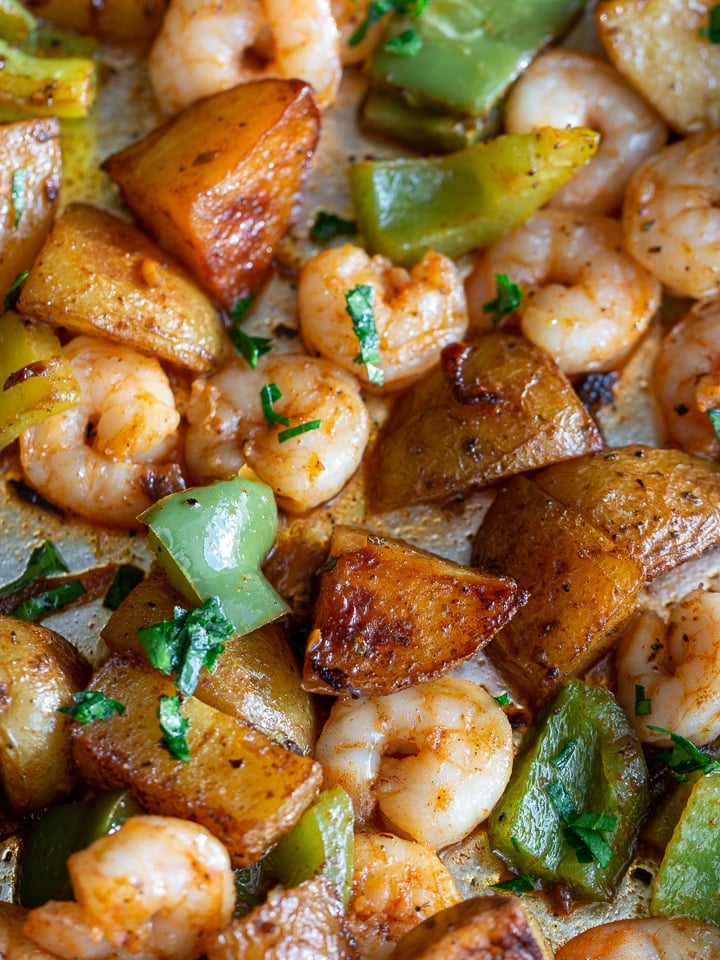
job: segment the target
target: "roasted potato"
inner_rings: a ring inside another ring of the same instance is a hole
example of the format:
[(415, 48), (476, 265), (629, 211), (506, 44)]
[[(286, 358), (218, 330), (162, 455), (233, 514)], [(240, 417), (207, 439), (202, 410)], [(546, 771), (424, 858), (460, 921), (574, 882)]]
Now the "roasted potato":
[(228, 847), (234, 866), (243, 867), (258, 861), (294, 824), (317, 793), (323, 779), (319, 763), (282, 748), (247, 723), (227, 715), (190, 696), (182, 701), (182, 716), (190, 722), (186, 737), (191, 759), (185, 762), (173, 758), (163, 746), (157, 712), (160, 697), (178, 695), (173, 682), (132, 654), (112, 658), (90, 678), (90, 687), (123, 704), (127, 711), (100, 722), (74, 726), (72, 733), (73, 753), (83, 777), (96, 789), (128, 788), (147, 812), (193, 820), (205, 826)]
[(82, 33), (91, 33), (103, 39), (141, 43), (149, 41), (159, 29), (168, 0), (86, 0), (25, 0), (26, 6), (36, 14), (59, 26)]
[(0, 125), (0, 246), (0, 302), (5, 298), (12, 283), (21, 272), (30, 268), (51, 227), (57, 206), (62, 174), (62, 160), (60, 144), (60, 123), (55, 116), (42, 119), (26, 120)]
[(451, 344), (442, 352), (441, 366), (401, 396), (384, 426), (377, 446), (371, 484), (371, 497), (380, 509), (447, 498), (474, 485), (485, 485), (511, 474), (533, 469), (599, 449), (603, 446), (599, 433), (568, 382), (550, 356), (520, 336), (498, 331), (466, 344)]
[(103, 166), (119, 184), (128, 207), (153, 235), (188, 266), (205, 288), (227, 308), (256, 289), (269, 267), (278, 243), (292, 222), (319, 133), (319, 115), (310, 86), (298, 80), (267, 79), (243, 84), (196, 102), (141, 141), (110, 157)]
[(459, 565), (413, 547), (401, 540), (375, 536), (360, 529), (339, 525), (333, 529), (329, 557), (322, 574), (305, 658), (303, 688), (317, 693), (364, 694), (382, 695), (444, 675), (460, 662), (474, 656), (510, 618), (524, 598), (512, 580), (488, 575)]
[(221, 360), (227, 347), (222, 321), (213, 304), (177, 263), (137, 228), (106, 212), (84, 204), (69, 206), (54, 225), (23, 286), (17, 307), (21, 314), (79, 333), (95, 333), (174, 363), (195, 373), (207, 373)]
[(45, 627), (2, 615), (0, 619), (0, 774), (5, 795), (15, 811), (26, 813), (66, 799), (80, 783), (71, 752), (70, 739), (71, 717), (58, 712), (58, 708), (72, 704), (71, 694), (85, 688), (90, 668), (67, 640)]

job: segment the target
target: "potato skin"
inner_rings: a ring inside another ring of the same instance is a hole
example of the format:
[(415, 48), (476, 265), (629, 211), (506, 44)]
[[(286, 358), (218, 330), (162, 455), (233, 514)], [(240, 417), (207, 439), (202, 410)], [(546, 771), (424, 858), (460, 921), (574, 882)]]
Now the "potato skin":
[(195, 102), (144, 139), (107, 159), (103, 167), (119, 184), (128, 207), (161, 244), (181, 259), (210, 293), (228, 309), (257, 288), (268, 269), (279, 242), (294, 218), (319, 133), (320, 119), (310, 86), (298, 80), (267, 79), (244, 84)]
[(168, 0), (86, 0), (25, 0), (25, 5), (36, 14), (62, 27), (82, 33), (90, 33), (107, 40), (128, 41), (135, 43), (147, 43), (159, 29)]

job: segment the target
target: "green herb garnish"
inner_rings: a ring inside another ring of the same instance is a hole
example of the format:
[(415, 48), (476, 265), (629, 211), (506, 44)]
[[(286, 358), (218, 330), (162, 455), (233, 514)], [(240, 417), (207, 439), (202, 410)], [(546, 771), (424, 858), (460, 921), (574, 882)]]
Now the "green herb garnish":
[(122, 564), (118, 569), (112, 582), (109, 587), (103, 600), (103, 606), (108, 609), (113, 610), (117, 609), (121, 603), (144, 577), (143, 570), (131, 564)]
[(713, 44), (720, 44), (720, 4), (717, 4), (709, 9), (708, 27), (701, 27), (698, 32), (700, 36), (706, 39)]
[(575, 850), (578, 862), (584, 863), (595, 860), (603, 867), (607, 867), (612, 860), (613, 850), (600, 832), (613, 831), (617, 825), (617, 818), (603, 814), (579, 813), (564, 786), (558, 779), (547, 784), (545, 788), (558, 815), (565, 824), (563, 834), (568, 844)]
[(720, 438), (720, 409), (716, 408), (708, 409), (707, 413), (712, 427), (717, 437)]
[(248, 363), (252, 369), (255, 369), (260, 358), (271, 351), (273, 343), (272, 338), (256, 337), (247, 334), (238, 326), (234, 324), (228, 330), (228, 334), (231, 341), (236, 350), (241, 354)]
[(362, 42), (370, 28), (380, 21), (382, 17), (390, 13), (419, 17), (427, 6), (428, 0), (371, 0), (367, 7), (366, 14), (364, 19), (350, 38), (348, 42), (349, 47), (356, 46)]
[(407, 29), (396, 36), (391, 38), (384, 44), (383, 48), (385, 52), (398, 56), (411, 57), (417, 56), (422, 47), (422, 39), (418, 33), (413, 29)]
[(107, 696), (99, 691), (87, 690), (72, 694), (74, 705), (58, 708), (58, 712), (70, 715), (78, 723), (85, 724), (99, 720), (108, 720), (115, 714), (120, 715), (125, 713), (126, 707), (121, 703)]
[(246, 317), (252, 305), (253, 300), (252, 296), (238, 298), (229, 312), (229, 317), (232, 323), (237, 324), (243, 321)]
[(23, 215), (26, 203), (27, 169), (23, 167), (19, 167), (14, 170), (12, 175), (11, 192), (11, 198), (14, 211), (14, 226), (17, 230)]
[(322, 211), (319, 211), (317, 215), (314, 223), (310, 231), (310, 238), (314, 241), (320, 243), (325, 243), (339, 235), (347, 234), (351, 235), (356, 233), (357, 227), (354, 221), (344, 219), (336, 215)]
[(501, 706), (507, 706), (510, 702), (510, 698), (506, 691), (494, 698), (497, 703)]
[(29, 597), (16, 606), (11, 612), (11, 616), (31, 622), (36, 622), (48, 614), (62, 608), (87, 592), (79, 580), (72, 580), (33, 596)]
[(527, 873), (526, 875), (518, 876), (506, 881), (490, 884), (489, 888), (519, 894), (530, 892), (536, 889), (536, 882), (534, 877)]
[(0, 588), (0, 598), (11, 595), (40, 577), (47, 577), (58, 574), (67, 573), (69, 569), (60, 553), (51, 541), (47, 540), (32, 550), (24, 573), (14, 581)]
[(20, 287), (29, 274), (29, 270), (24, 270), (15, 277), (4, 299), (4, 310), (7, 311), (15, 309), (20, 293)]
[(562, 769), (568, 762), (572, 756), (577, 745), (577, 739), (570, 739), (560, 751), (552, 760), (553, 765), (558, 769)]
[(379, 348), (380, 342), (375, 322), (373, 306), (373, 288), (366, 284), (358, 284), (346, 294), (346, 311), (352, 320), (353, 328), (360, 345), (360, 353), (352, 359), (354, 363), (364, 364), (369, 381), (380, 386), (384, 383), (384, 375), (382, 369), (374, 365), (380, 362)]
[(635, 716), (649, 716), (652, 712), (652, 704), (650, 699), (646, 697), (645, 688), (639, 684), (635, 684)]
[(163, 695), (159, 699), (158, 718), (163, 737), (162, 744), (174, 759), (186, 762), (190, 759), (189, 749), (186, 738), (186, 732), (189, 727), (189, 721), (182, 716), (180, 709), (180, 699), (179, 695), (172, 697)]
[(273, 426), (279, 423), (287, 427), (291, 422), (289, 418), (276, 412), (273, 408), (273, 404), (282, 397), (282, 395), (276, 383), (265, 384), (261, 389), (260, 396), (263, 415), (268, 426)]
[(322, 424), (322, 420), (313, 420), (289, 428), (282, 431), (278, 434), (278, 442), (282, 443), (294, 437), (320, 428)]
[(667, 763), (676, 779), (686, 782), (688, 773), (701, 771), (706, 775), (720, 770), (720, 763), (698, 749), (691, 741), (680, 735), (656, 726), (648, 725), (648, 729), (670, 737), (673, 744), (672, 750), (663, 750), (658, 755), (661, 760)]
[(509, 280), (508, 276), (503, 273), (495, 274), (496, 290), (497, 297), (483, 306), (483, 313), (492, 314), (491, 321), (493, 326), (497, 326), (503, 318), (517, 309), (522, 300), (522, 292), (519, 286)]

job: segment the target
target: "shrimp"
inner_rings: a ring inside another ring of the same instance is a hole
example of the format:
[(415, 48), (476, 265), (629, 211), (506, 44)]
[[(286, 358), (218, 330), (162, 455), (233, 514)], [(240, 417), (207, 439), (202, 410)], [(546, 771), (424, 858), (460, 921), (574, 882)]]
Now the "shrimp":
[(157, 360), (144, 356), (129, 348), (82, 334), (62, 349), (81, 388), (79, 404), (26, 430), (20, 437), (20, 459), (28, 482), (49, 501), (90, 520), (130, 527), (135, 525), (137, 516), (159, 497), (185, 486), (180, 465), (169, 461), (176, 453), (179, 416), (168, 378)]
[(623, 211), (625, 246), (632, 255), (649, 270), (674, 294), (700, 299), (712, 297), (720, 292), (720, 131), (716, 130), (696, 134), (666, 147), (639, 167), (628, 184)]
[(40, 948), (22, 933), (22, 928), (28, 913), (27, 909), (21, 906), (0, 901), (0, 957), (4, 960), (55, 960), (54, 955)]
[(165, 113), (173, 113), (202, 97), (226, 90), (241, 83), (265, 77), (300, 78), (313, 86), (319, 108), (324, 108), (334, 101), (341, 77), (337, 29), (328, 0), (172, 0), (149, 55), (150, 78), (157, 101)]
[(356, 833), (354, 848), (354, 871), (352, 889), (346, 917), (346, 926), (358, 945), (363, 960), (381, 960), (390, 954), (396, 941), (405, 933), (427, 918), (461, 900), (455, 881), (435, 852), (425, 844), (402, 839), (387, 833), (375, 834)]
[(524, 336), (553, 356), (563, 371), (569, 374), (612, 369), (620, 363), (646, 330), (661, 301), (661, 284), (621, 248), (621, 226), (615, 221), (599, 215), (586, 215), (558, 210), (541, 210), (524, 224), (481, 252), (467, 285), (471, 321), (476, 327), (487, 328), (488, 322), (483, 307), (495, 298), (495, 276), (505, 274), (522, 289), (523, 297), (517, 312)]
[(569, 49), (554, 48), (539, 56), (526, 70), (511, 91), (505, 107), (504, 121), (507, 132), (520, 133), (543, 127), (588, 126), (600, 132), (602, 137), (598, 152), (587, 165), (579, 169), (568, 183), (553, 196), (549, 206), (595, 213), (610, 214), (620, 209), (626, 184), (637, 165), (665, 145), (668, 134), (667, 127), (660, 117), (610, 64), (595, 57)]
[[(233, 361), (209, 379), (194, 381), (188, 406), (187, 462), (197, 482), (224, 479), (236, 473), (246, 463), (273, 489), (281, 507), (290, 512), (303, 512), (332, 498), (342, 489), (360, 464), (369, 437), (370, 419), (355, 381), (326, 361), (305, 356), (287, 355), (263, 357), (253, 371), (241, 358)], [(268, 419), (278, 415), (289, 421), (288, 428), (316, 423), (316, 428), (282, 441), (283, 426), (269, 424)], [(270, 384), (275, 384), (280, 395), (265, 414), (260, 393)]]
[[(361, 248), (347, 244), (318, 253), (306, 263), (300, 274), (298, 290), (298, 305), (301, 335), (309, 351), (327, 357), (362, 379), (364, 387), (375, 393), (401, 389), (420, 377), (438, 362), (442, 348), (464, 336), (468, 322), (464, 288), (453, 262), (442, 254), (430, 250), (410, 271), (396, 267), (384, 256), (371, 257)], [(360, 344), (347, 308), (346, 295), (359, 284), (371, 287), (374, 319), (379, 339), (377, 367), (382, 371), (382, 386), (371, 383), (366, 366), (358, 363)]]
[(720, 442), (707, 411), (720, 408), (720, 298), (696, 304), (664, 338), (654, 369), (655, 389), (661, 404), (669, 438), (687, 452), (713, 459), (720, 459)]
[(330, 0), (332, 12), (338, 28), (340, 39), (340, 58), (343, 66), (361, 63), (370, 55), (379, 41), (386, 27), (385, 19), (381, 18), (378, 22), (368, 23), (365, 35), (358, 41), (350, 45), (351, 39), (366, 18), (369, 0)]
[(376, 804), (385, 824), (396, 833), (439, 849), (460, 841), (488, 816), (509, 781), (513, 757), (511, 726), (501, 708), (484, 689), (471, 681), (447, 677), (429, 683), (415, 686), (385, 696), (336, 701), (316, 745), (316, 758), (323, 764), (327, 786), (340, 784), (352, 798), (356, 817), (362, 824), (371, 818)]
[(172, 817), (138, 816), (128, 819), (116, 832), (104, 836), (69, 858), (68, 865), (75, 901), (51, 902), (30, 911), (22, 929), (25, 936), (64, 960), (102, 960), (107, 957), (137, 957), (147, 960), (193, 960), (203, 954), (206, 941), (230, 923), (235, 897), (233, 875), (227, 849), (201, 825)]
[[(650, 725), (672, 731), (701, 746), (720, 735), (720, 593), (697, 589), (688, 594), (671, 608), (669, 623), (665, 623), (657, 614), (646, 611), (637, 616), (619, 642), (616, 652), (618, 680), (617, 696), (620, 704), (630, 717), (636, 732), (642, 741), (671, 746), (670, 738), (649, 730)], [(643, 686), (652, 711), (648, 716), (637, 716), (635, 706), (635, 685)]]
[(659, 917), (620, 920), (605, 923), (585, 931), (567, 942), (555, 955), (556, 960), (720, 960), (720, 929), (689, 919)]

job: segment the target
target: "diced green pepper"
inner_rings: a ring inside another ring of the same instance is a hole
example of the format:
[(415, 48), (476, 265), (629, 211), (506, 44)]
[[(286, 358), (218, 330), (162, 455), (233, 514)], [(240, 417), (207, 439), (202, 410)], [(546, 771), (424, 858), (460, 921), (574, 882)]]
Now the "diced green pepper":
[(93, 60), (76, 57), (41, 57), (30, 55), (0, 39), (0, 105), (27, 112), (34, 116), (58, 116), (64, 118), (84, 117), (88, 114), (96, 93), (96, 68)]
[(273, 544), (277, 529), (277, 509), (271, 488), (243, 471), (239, 476), (203, 487), (189, 489), (163, 498), (138, 517), (150, 527), (150, 544), (173, 586), (197, 604), (218, 596), (225, 616), (241, 636), (289, 612), (289, 607), (262, 574), (261, 563)]
[(687, 781), (675, 783), (668, 794), (648, 818), (642, 828), (642, 838), (659, 850), (665, 850), (682, 815), (695, 783), (703, 774), (698, 772), (688, 775)]
[(599, 134), (585, 128), (542, 128), (527, 134), (507, 134), (442, 157), (383, 161), (366, 160), (350, 166), (348, 176), (358, 227), (372, 253), (382, 253), (398, 264), (410, 265), (420, 259), (428, 248), (455, 256), (491, 242), (525, 220), (548, 200), (576, 169), (590, 159), (597, 149)]
[(128, 818), (143, 812), (129, 792), (125, 790), (115, 790), (82, 802), (52, 807), (36, 821), (25, 840), (20, 866), (19, 897), (21, 905), (32, 908), (51, 900), (72, 900), (72, 890), (67, 869), (67, 859), (73, 853), (86, 847), (96, 839), (117, 829)]
[(29, 36), (36, 26), (36, 18), (17, 0), (0, 0), (0, 38), (10, 42), (15, 42)]
[(694, 784), (685, 808), (668, 844), (655, 881), (651, 902), (651, 914), (665, 916), (681, 916), (705, 922), (720, 924), (720, 774), (715, 773), (700, 777)]
[(527, 744), (515, 763), (511, 780), (488, 825), (492, 845), (519, 875), (529, 874), (548, 883), (560, 882), (568, 886), (575, 897), (585, 900), (611, 900), (617, 883), (631, 857), (639, 825), (647, 806), (647, 770), (640, 744), (626, 716), (608, 690), (572, 679), (558, 692), (529, 736)]

